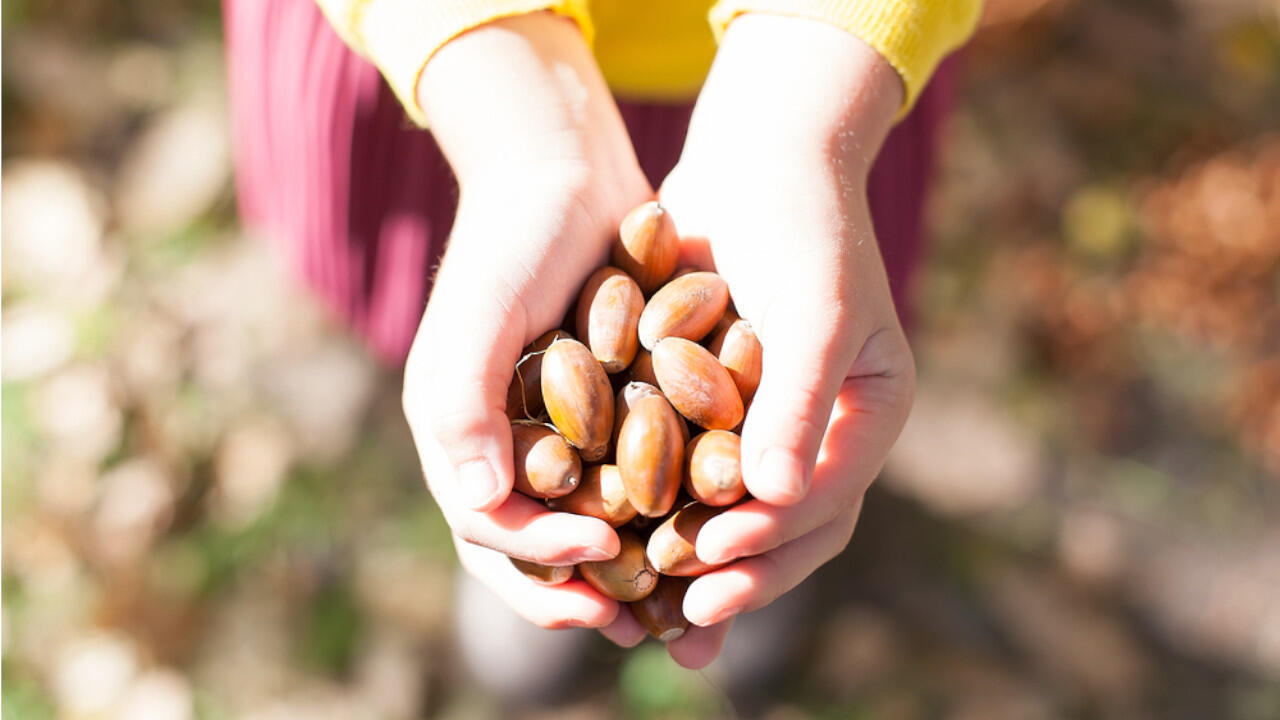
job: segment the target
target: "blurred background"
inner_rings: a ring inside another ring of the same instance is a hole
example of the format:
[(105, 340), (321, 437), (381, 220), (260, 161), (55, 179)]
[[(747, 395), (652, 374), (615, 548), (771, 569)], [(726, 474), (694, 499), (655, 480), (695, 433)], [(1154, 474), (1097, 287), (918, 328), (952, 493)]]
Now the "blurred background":
[[(933, 253), (917, 288), (921, 312), (914, 339), (921, 376), (916, 409), (847, 551), (821, 579), (823, 613), (793, 645), (798, 658), (780, 690), (756, 708), (767, 718), (1280, 718), (1280, 11), (1273, 0), (990, 0), (985, 26), (957, 62), (960, 79), (931, 210)], [(455, 565), (446, 528), (424, 489), (398, 403), (399, 377), (378, 364), (288, 280), (271, 246), (237, 226), (231, 189), (218, 5), (210, 0), (5, 0), (3, 17), (3, 718), (477, 718), (497, 710), (459, 671), (450, 624)], [(729, 712), (707, 677), (677, 669), (653, 642), (627, 653), (601, 645), (567, 706), (528, 717), (699, 717)]]

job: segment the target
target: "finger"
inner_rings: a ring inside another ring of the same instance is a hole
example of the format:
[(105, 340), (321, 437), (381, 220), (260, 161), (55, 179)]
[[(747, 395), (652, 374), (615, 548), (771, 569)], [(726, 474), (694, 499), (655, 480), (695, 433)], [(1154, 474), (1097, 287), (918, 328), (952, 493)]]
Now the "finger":
[(787, 505), (798, 502), (807, 492), (819, 448), (837, 393), (865, 336), (837, 321), (846, 314), (841, 309), (845, 302), (837, 298), (808, 298), (801, 300), (786, 296), (773, 302), (755, 329), (763, 347), (763, 374), (743, 428), (741, 449), (743, 481), (753, 496), (770, 504)]
[(795, 587), (817, 569), (840, 553), (847, 545), (852, 535), (861, 506), (860, 502), (843, 511), (833, 522), (800, 538), (762, 555), (743, 559), (723, 569), (704, 575), (693, 582), (686, 593), (683, 609), (690, 622), (700, 626), (708, 626), (723, 622), (741, 613), (759, 609)]
[[(495, 276), (494, 271), (472, 271), (469, 258), (453, 263), (446, 259), (407, 363), (404, 401), (407, 418), (419, 446), (429, 434), (441, 446), (447, 459), (447, 470), (463, 504), (475, 510), (493, 509), (505, 499), (513, 484), (511, 432), (505, 412), (506, 391), (524, 340), (527, 318), (518, 295), (501, 284), (476, 283), (473, 278)], [(458, 278), (472, 278), (468, 283)]]
[(428, 434), (417, 444), (427, 483), (453, 532), (467, 542), (523, 559), (548, 565), (562, 565), (607, 559), (616, 555), (620, 549), (617, 535), (607, 523), (592, 517), (550, 511), (541, 503), (516, 493), (510, 494), (502, 504), (488, 512), (470, 510), (460, 496), (463, 491), (453, 480), (452, 470), (446, 453), (434, 437)]
[(647, 631), (635, 618), (629, 607), (619, 604), (619, 609), (617, 615), (612, 623), (600, 628), (600, 632), (608, 639), (621, 647), (628, 648), (634, 647), (644, 640), (647, 635)]
[(605, 560), (616, 556), (621, 549), (617, 534), (607, 523), (592, 517), (550, 511), (542, 504), (518, 494), (512, 494), (502, 505), (489, 513), (460, 509), (445, 512), (446, 520), (455, 534), (468, 543), (497, 551), (503, 554), (547, 565), (565, 565)]
[(729, 620), (706, 627), (691, 625), (682, 636), (668, 643), (667, 648), (669, 655), (680, 665), (689, 669), (699, 669), (712, 662), (722, 649), (726, 637), (732, 625), (732, 617)]
[(764, 553), (827, 524), (861, 497), (882, 468), (886, 457), (900, 431), (910, 401), (909, 394), (893, 386), (898, 381), (880, 376), (846, 379), (836, 400), (816, 464), (811, 488), (802, 500), (784, 507), (752, 499), (714, 517), (701, 528), (696, 538), (696, 551), (699, 559), (711, 564), (721, 564), (737, 558)]
[(455, 536), (456, 550), (461, 563), (465, 569), (510, 606), (520, 616), (541, 627), (552, 629), (571, 627), (602, 628), (612, 623), (618, 614), (618, 603), (598, 593), (580, 579), (575, 578), (556, 586), (541, 586), (523, 575), (500, 553), (468, 543)]

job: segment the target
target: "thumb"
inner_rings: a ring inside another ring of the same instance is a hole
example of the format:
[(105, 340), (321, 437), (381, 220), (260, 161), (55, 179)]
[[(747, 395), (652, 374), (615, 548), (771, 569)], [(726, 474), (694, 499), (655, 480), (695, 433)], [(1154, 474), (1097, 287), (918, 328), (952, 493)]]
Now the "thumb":
[(819, 449), (840, 387), (854, 358), (857, 334), (839, 319), (844, 315), (826, 303), (785, 303), (791, 307), (770, 306), (763, 323), (756, 326), (763, 350), (762, 378), (743, 426), (741, 451), (743, 480), (752, 495), (769, 504), (789, 505), (799, 501), (808, 491)]
[(478, 277), (497, 277), (486, 273), (467, 273), (463, 267), (450, 268), (446, 259), (407, 363), (404, 405), (416, 442), (433, 441), (442, 449), (452, 471), (451, 482), (432, 482), (433, 486), (452, 493), (462, 505), (477, 511), (489, 511), (504, 502), (513, 485), (512, 435), (505, 411), (507, 388), (521, 350), (528, 320), (519, 296), (504, 284), (501, 292), (473, 280)]

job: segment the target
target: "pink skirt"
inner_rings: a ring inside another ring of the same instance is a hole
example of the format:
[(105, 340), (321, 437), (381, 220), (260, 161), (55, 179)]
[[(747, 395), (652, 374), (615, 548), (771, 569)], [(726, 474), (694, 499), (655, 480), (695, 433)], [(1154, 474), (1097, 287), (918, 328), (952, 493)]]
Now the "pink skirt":
[[(303, 281), (386, 362), (397, 365), (405, 358), (430, 292), (431, 267), (439, 260), (455, 214), (457, 189), (454, 177), (429, 132), (414, 128), (375, 68), (348, 49), (328, 24), (312, 0), (224, 0), (224, 17), (238, 201), (243, 222), (279, 241)], [(924, 93), (913, 112), (892, 131), (870, 177), (869, 194), (873, 220), (899, 312), (907, 322), (910, 281), (920, 258), (925, 195), (934, 162), (937, 131), (949, 103), (945, 67)], [(618, 101), (643, 170), (656, 188), (679, 158), (693, 103), (665, 104)]]

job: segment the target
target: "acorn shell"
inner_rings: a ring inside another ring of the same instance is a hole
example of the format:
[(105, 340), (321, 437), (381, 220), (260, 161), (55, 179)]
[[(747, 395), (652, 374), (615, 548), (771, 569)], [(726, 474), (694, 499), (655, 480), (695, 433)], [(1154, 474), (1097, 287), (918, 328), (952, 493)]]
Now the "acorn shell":
[(706, 429), (732, 429), (742, 421), (744, 413), (743, 403), (736, 386), (728, 372), (710, 352), (696, 343), (682, 338), (667, 338), (658, 343), (653, 352), (654, 370), (661, 390), (675, 408), (692, 422)]
[(576, 312), (576, 327), (578, 336), (589, 348), (608, 374), (621, 372), (631, 364), (639, 347), (637, 332), (638, 321), (645, 303), (641, 289), (631, 277), (618, 268), (604, 267), (592, 274), (579, 294)]
[(683, 601), (687, 588), (691, 581), (686, 578), (667, 576), (661, 576), (653, 592), (644, 598), (629, 605), (635, 618), (656, 638), (662, 642), (669, 642), (682, 636), (690, 625), (683, 613)]
[(524, 575), (540, 585), (547, 586), (555, 586), (568, 581), (574, 575), (574, 566), (554, 566), (544, 565), (516, 558), (509, 558), (510, 562)]
[(706, 505), (717, 506), (731, 505), (743, 497), (746, 491), (741, 472), (740, 450), (740, 437), (731, 431), (723, 430), (709, 430), (693, 438), (686, 447), (685, 456), (684, 488), (694, 499)]
[(763, 348), (747, 321), (739, 319), (725, 327), (722, 332), (713, 336), (713, 340), (708, 345), (708, 349), (726, 369), (737, 387), (744, 406), (749, 404), (760, 383), (763, 364)]
[(635, 208), (625, 216), (620, 226), (618, 238), (613, 245), (611, 253), (611, 262), (634, 278), (643, 293), (648, 295), (661, 286), (675, 271), (679, 255), (679, 242), (675, 226), (670, 215), (656, 201), (649, 201)]
[(582, 478), (582, 467), (578, 453), (556, 430), (544, 425), (526, 421), (512, 422), (514, 489), (528, 496), (541, 499), (559, 497), (573, 492)]
[(697, 534), (708, 520), (723, 512), (725, 508), (711, 507), (695, 502), (683, 507), (666, 519), (649, 537), (646, 553), (651, 564), (662, 574), (677, 576), (699, 576), (721, 566), (707, 564), (697, 558), (695, 550)]
[(613, 424), (614, 397), (608, 377), (603, 368), (585, 345), (573, 339), (558, 339), (552, 343), (542, 356), (541, 381), (543, 399), (550, 419), (570, 444), (579, 449), (583, 461), (592, 462), (604, 458), (608, 451)]
[(664, 338), (678, 336), (695, 342), (707, 336), (724, 314), (729, 302), (729, 290), (724, 280), (714, 272), (698, 271), (676, 278), (657, 291), (645, 306), (638, 322), (639, 339), (642, 346), (652, 351), (657, 343)]
[(562, 511), (597, 518), (616, 528), (624, 525), (636, 516), (636, 511), (629, 501), (616, 465), (604, 464), (587, 468), (577, 489), (566, 495), (548, 500), (547, 506), (553, 510)]
[(638, 513), (650, 517), (662, 516), (670, 511), (682, 484), (683, 455), (684, 443), (679, 417), (665, 398), (657, 395), (647, 395), (637, 399), (631, 404), (629, 412), (619, 431), (616, 450), (616, 461), (629, 501)]
[(542, 397), (541, 382), (541, 372), (542, 354), (555, 339), (572, 338), (570, 334), (562, 330), (551, 330), (538, 338), (523, 350), (508, 388), (506, 414), (511, 420), (522, 419), (538, 420), (546, 413)]
[(585, 581), (593, 588), (610, 598), (624, 602), (632, 602), (647, 596), (656, 586), (658, 574), (647, 558), (643, 541), (633, 532), (621, 527), (617, 532), (621, 547), (619, 554), (612, 559), (596, 562), (586, 562), (579, 564), (578, 569)]

